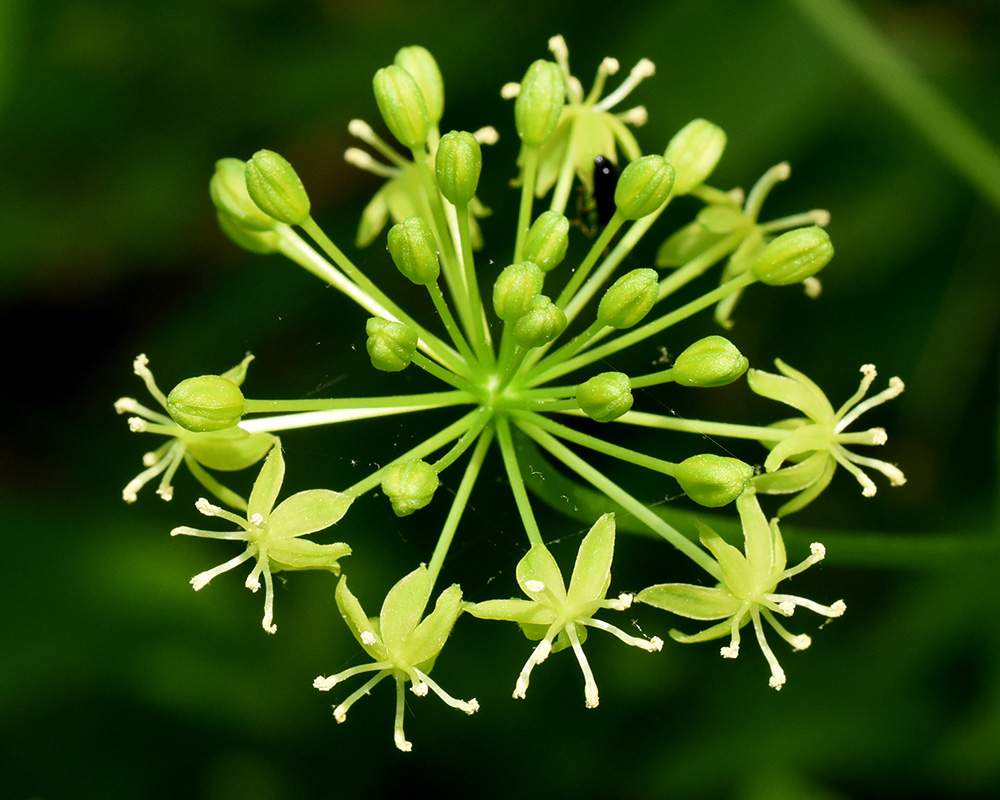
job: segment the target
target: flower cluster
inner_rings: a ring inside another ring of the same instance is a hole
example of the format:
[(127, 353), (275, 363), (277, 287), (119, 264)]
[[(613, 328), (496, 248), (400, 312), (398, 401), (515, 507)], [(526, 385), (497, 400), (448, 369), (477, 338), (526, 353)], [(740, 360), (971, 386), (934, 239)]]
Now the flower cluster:
[[(722, 655), (737, 656), (742, 625), (752, 622), (777, 690), (786, 678), (764, 636), (764, 620), (797, 650), (808, 646), (808, 636), (789, 634), (776, 619), (801, 606), (831, 618), (844, 612), (843, 601), (827, 606), (782, 592), (779, 585), (824, 557), (823, 545), (790, 569), (777, 517), (768, 523), (758, 499), (769, 494), (793, 495), (777, 514), (793, 513), (821, 495), (839, 464), (856, 476), (868, 497), (876, 487), (862, 468), (876, 469), (897, 486), (905, 481), (897, 467), (847, 449), (886, 443), (885, 430), (847, 431), (860, 415), (902, 392), (895, 377), (884, 392), (864, 400), (876, 371), (867, 365), (859, 391), (836, 412), (819, 386), (778, 360), (779, 375), (753, 369), (731, 340), (713, 332), (692, 342), (676, 342), (671, 327), (714, 306), (716, 321), (729, 328), (736, 303), (749, 287), (805, 284), (808, 295), (818, 294), (817, 274), (834, 256), (823, 210), (759, 222), (765, 196), (791, 173), (786, 163), (768, 170), (747, 194), (708, 183), (727, 143), (725, 132), (702, 118), (682, 126), (661, 152), (644, 153), (630, 127), (646, 121), (644, 107), (612, 112), (655, 68), (643, 59), (611, 93), (603, 93), (619, 62), (604, 58), (589, 93), (570, 71), (567, 44), (558, 36), (549, 42), (554, 60), (538, 59), (501, 94), (513, 100), (514, 128), (521, 145), (514, 182), (521, 192), (509, 263), (476, 256), (488, 230), (478, 182), (496, 129), (443, 131), (445, 87), (435, 59), (421, 46), (405, 47), (373, 79), (376, 106), (397, 147), (359, 119), (348, 130), (372, 151), (350, 148), (345, 159), (386, 180), (362, 215), (356, 245), (372, 244), (392, 219), (385, 241), (399, 286), (428, 294), (436, 314), (421, 321), (391, 295), (383, 272), (377, 283), (330, 239), (312, 217), (310, 196), (292, 165), (272, 150), (218, 161), (209, 186), (221, 229), (237, 244), (255, 253), (280, 252), (366, 310), (366, 350), (376, 371), (423, 371), (436, 386), (416, 394), (283, 400), (245, 398), (243, 388), (250, 357), (226, 373), (188, 378), (164, 395), (141, 355), (134, 365), (163, 414), (126, 397), (117, 403), (133, 430), (167, 437), (123, 493), (130, 503), (144, 484), (162, 475), (158, 494), (169, 501), (181, 463), (221, 505), (199, 499), (197, 510), (237, 526), (231, 533), (178, 527), (173, 534), (240, 541), (244, 552), (191, 580), (195, 588), (253, 558), (248, 588), (266, 587), (263, 628), (274, 633), (272, 573), (281, 570), (341, 571), (340, 559), (377, 557), (377, 546), (341, 521), (354, 501), (378, 489), (401, 518), (433, 504), (443, 483), (450, 506), (432, 553), (387, 592), (378, 618), (369, 618), (341, 575), (334, 595), (342, 617), (370, 661), (315, 680), (315, 688), (329, 692), (357, 674), (373, 674), (333, 709), (337, 721), (381, 680), (392, 676), (397, 695), (394, 743), (409, 751), (403, 730), (404, 686), (471, 714), (479, 703), (453, 699), (429, 675), (460, 617), (514, 621), (535, 645), (514, 682), (514, 697), (525, 697), (532, 671), (552, 653), (571, 648), (583, 674), (586, 706), (598, 705), (597, 682), (581, 646), (592, 628), (648, 653), (662, 650), (662, 638), (632, 635), (598, 617), (637, 601), (681, 616), (716, 623), (700, 634), (669, 633), (680, 643), (730, 637)], [(667, 577), (678, 555), (702, 567), (712, 585), (666, 583), (609, 596), (616, 532), (614, 513), (601, 513), (581, 542), (568, 587), (537, 518), (528, 486), (526, 449), (553, 462), (571, 493), (597, 490), (611, 510), (624, 510), (664, 540)], [(372, 457), (379, 465), (347, 488), (304, 490), (278, 502), (285, 471), (279, 432), (434, 409), (454, 409), (454, 419), (412, 447)], [(515, 578), (526, 598), (464, 598), (457, 583), (439, 592), (432, 612), (425, 613), (490, 451), (496, 448), (526, 540)], [(683, 534), (592, 461), (594, 454), (669, 477), (696, 509), (735, 506), (745, 535), (742, 552), (703, 525), (699, 544)], [(745, 376), (750, 390), (804, 415), (766, 425), (683, 419), (640, 408), (647, 397), (730, 387)], [(655, 455), (659, 430), (755, 439), (771, 450), (760, 468), (718, 453), (694, 451), (677, 463)], [(664, 237), (653, 265), (618, 271), (674, 198), (685, 194), (704, 203), (695, 220)], [(613, 367), (619, 354), (643, 342), (681, 353), (646, 374), (627, 374)], [(601, 229), (588, 242), (566, 213), (576, 183), (600, 213)], [(244, 470), (264, 460), (246, 501), (207, 470)], [(613, 441), (621, 424), (650, 428), (649, 453)], [(675, 300), (676, 295), (716, 266), (719, 278), (694, 299)], [(346, 542), (320, 544), (306, 537), (335, 525)]]

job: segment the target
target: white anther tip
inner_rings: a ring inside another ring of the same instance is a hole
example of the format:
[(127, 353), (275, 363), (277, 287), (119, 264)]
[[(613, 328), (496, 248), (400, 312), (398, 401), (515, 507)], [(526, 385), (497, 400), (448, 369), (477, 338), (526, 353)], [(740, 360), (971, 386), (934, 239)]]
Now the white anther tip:
[(360, 639), (363, 644), (369, 646), (373, 646), (376, 642), (376, 638), (373, 632), (366, 630), (361, 633)]
[(529, 580), (525, 582), (525, 587), (529, 592), (536, 593), (540, 593), (545, 590), (545, 586), (544, 582), (537, 580)]
[(520, 84), (515, 82), (510, 82), (501, 86), (500, 94), (502, 98), (507, 100), (516, 98), (519, 94), (520, 90)]

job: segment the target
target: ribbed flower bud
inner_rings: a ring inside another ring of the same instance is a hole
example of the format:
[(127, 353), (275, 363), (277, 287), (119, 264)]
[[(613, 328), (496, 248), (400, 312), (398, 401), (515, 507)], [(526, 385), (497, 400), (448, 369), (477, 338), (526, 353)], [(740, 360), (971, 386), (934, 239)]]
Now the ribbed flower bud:
[(544, 279), (543, 272), (532, 262), (526, 261), (518, 264), (513, 264), (505, 268), (498, 277), (493, 287), (493, 303), (497, 316), (506, 323), (516, 322), (520, 316), (526, 312), (532, 299), (541, 293)]
[(628, 273), (618, 279), (606, 292), (599, 305), (597, 312), (597, 319), (604, 324), (619, 329), (629, 328), (643, 319), (652, 308), (658, 297), (658, 276), (655, 270), (648, 268), (639, 268)]
[(389, 499), (396, 515), (400, 517), (407, 516), (429, 504), (439, 484), (437, 473), (431, 465), (422, 460), (415, 459), (390, 465), (387, 469), (382, 480), (381, 489)]
[(248, 194), (254, 203), (265, 213), (277, 220), (292, 225), (299, 225), (310, 216), (310, 201), (302, 182), (294, 169), (288, 161), (278, 154), (269, 150), (259, 150), (247, 163), (245, 169), (245, 180)]
[(676, 195), (684, 195), (705, 181), (714, 169), (721, 157), (727, 142), (726, 134), (720, 127), (704, 119), (695, 119), (678, 131), (670, 141), (664, 154), (665, 158), (674, 168), (676, 176), (672, 192)]
[(263, 231), (273, 230), (276, 223), (273, 217), (263, 212), (251, 198), (248, 192), (245, 174), (246, 164), (242, 160), (234, 158), (225, 158), (217, 161), (209, 185), (210, 197), (218, 212), (227, 215), (233, 223), (252, 230)]
[(448, 201), (457, 206), (465, 205), (475, 196), (482, 166), (482, 158), (480, 145), (471, 133), (460, 131), (453, 131), (441, 137), (435, 157), (435, 167), (438, 186), (442, 194)]
[(545, 295), (537, 295), (531, 300), (526, 311), (516, 321), (513, 331), (513, 337), (516, 343), (526, 349), (539, 347), (555, 339), (567, 327), (567, 319), (565, 313)]
[(410, 74), (424, 98), (430, 125), (437, 126), (443, 114), (444, 102), (444, 88), (442, 76), (435, 60), (429, 51), (420, 46), (408, 46), (400, 49), (395, 55), (394, 63)]
[(690, 457), (678, 465), (674, 476), (683, 491), (694, 501), (700, 505), (713, 508), (724, 506), (733, 501), (743, 493), (754, 474), (753, 468), (738, 459), (710, 454), (703, 454)]
[(366, 332), (368, 336), (366, 347), (373, 366), (380, 371), (397, 372), (402, 370), (410, 364), (417, 347), (418, 339), (417, 333), (405, 324), (373, 316), (366, 322)]
[(419, 150), (424, 146), (430, 129), (430, 120), (426, 102), (416, 81), (405, 69), (395, 64), (379, 69), (372, 80), (376, 102), (384, 121), (392, 134), (401, 144), (413, 150)]
[(205, 375), (184, 380), (171, 391), (167, 398), (166, 408), (171, 417), (178, 425), (187, 430), (197, 432), (217, 431), (235, 427), (244, 414), (245, 403), (241, 388), (233, 381), (220, 375)]
[(770, 285), (787, 285), (800, 282), (820, 271), (833, 257), (834, 251), (831, 241), (825, 230), (817, 226), (812, 226), (792, 230), (782, 234), (770, 242), (759, 255), (753, 265), (753, 272), (760, 281)]
[(429, 285), (436, 282), (440, 273), (440, 267), (437, 254), (437, 245), (429, 225), (423, 218), (414, 216), (392, 227), (388, 234), (388, 248), (392, 259), (398, 270), (413, 283), (419, 285)]
[(565, 80), (561, 69), (556, 63), (544, 60), (538, 60), (530, 65), (521, 83), (514, 110), (516, 128), (523, 143), (528, 146), (540, 146), (554, 131), (558, 123), (565, 101)]
[(730, 341), (720, 335), (711, 335), (692, 344), (679, 355), (673, 365), (671, 374), (675, 382), (684, 386), (699, 387), (713, 387), (727, 385), (742, 376), (748, 367), (748, 361)]
[(633, 399), (628, 376), (619, 372), (606, 372), (595, 376), (576, 387), (576, 398), (580, 407), (590, 418), (598, 422), (609, 422), (619, 418), (632, 408)]
[(561, 263), (567, 252), (569, 241), (569, 219), (558, 212), (547, 210), (538, 216), (528, 232), (525, 242), (523, 254), (525, 259), (534, 263), (544, 272), (549, 272)]
[(674, 168), (660, 155), (647, 155), (629, 163), (621, 173), (615, 191), (614, 200), (618, 210), (626, 219), (635, 220), (655, 212), (664, 203), (671, 192), (675, 178)]

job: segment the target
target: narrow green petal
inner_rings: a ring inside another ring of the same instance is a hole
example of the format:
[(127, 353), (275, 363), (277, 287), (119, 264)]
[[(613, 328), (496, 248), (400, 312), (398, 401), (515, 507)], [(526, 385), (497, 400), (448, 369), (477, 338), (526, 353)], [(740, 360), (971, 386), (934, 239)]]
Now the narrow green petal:
[(717, 533), (699, 522), (698, 526), (702, 544), (712, 553), (721, 568), (724, 582), (729, 591), (738, 597), (746, 597), (753, 588), (753, 578), (750, 566), (743, 554), (738, 549), (724, 541)]
[[(834, 410), (825, 396), (813, 382), (803, 376), (805, 382), (751, 368), (747, 373), (747, 380), (752, 391), (759, 395), (788, 405), (804, 413), (811, 419), (817, 422), (832, 421), (834, 414)], [(775, 361), (781, 371), (790, 370), (783, 362)]]
[(273, 448), (264, 463), (252, 489), (248, 503), (248, 520), (257, 513), (267, 521), (273, 508), (283, 481), (285, 466), (280, 446)]
[(571, 608), (578, 608), (604, 599), (610, 585), (612, 563), (615, 540), (615, 525), (614, 514), (609, 513), (602, 516), (592, 527), (581, 544), (577, 556), (568, 591), (567, 602)]
[(695, 634), (684, 634), (676, 630), (672, 630), (668, 633), (674, 640), (683, 643), (694, 643), (708, 641), (724, 637), (731, 634), (731, 621), (728, 619), (720, 623)]
[(728, 618), (739, 611), (742, 602), (723, 587), (707, 587), (684, 584), (660, 584), (640, 591), (636, 596), (637, 601), (692, 619), (705, 620), (712, 620)]
[(316, 489), (300, 492), (293, 495), (278, 505), (270, 515), (269, 525), (272, 538), (288, 538), (301, 536), (325, 529), (339, 521), (353, 502), (353, 498), (341, 493), (324, 489)]
[(810, 424), (797, 429), (775, 445), (765, 460), (765, 469), (769, 472), (775, 471), (785, 461), (797, 455), (813, 452), (826, 452), (832, 444), (832, 435), (828, 427), (816, 424)]
[(381, 633), (386, 646), (390, 652), (403, 652), (408, 638), (420, 622), (432, 588), (429, 575), (425, 566), (421, 565), (398, 582), (389, 590), (383, 604), (380, 614)]
[(783, 517), (803, 508), (822, 493), (829, 484), (837, 467), (836, 459), (828, 458), (823, 472), (817, 480), (797, 496), (779, 508), (778, 515)]
[(338, 560), (351, 554), (351, 547), (344, 543), (319, 544), (308, 539), (290, 538), (270, 542), (267, 553), (270, 559), (272, 571), (287, 570), (309, 570), (314, 569), (329, 570), (339, 574), (340, 568)]
[[(543, 545), (534, 545), (516, 566), (516, 575), (518, 583), (522, 589), (530, 598), (550, 605), (552, 601), (547, 592), (551, 592), (556, 598), (565, 599), (566, 592), (562, 576), (557, 563), (547, 548)], [(528, 585), (536, 582), (543, 584), (546, 589), (538, 591)]]
[(532, 624), (547, 626), (555, 621), (556, 613), (553, 609), (536, 601), (514, 598), (506, 599), (489, 600), (467, 607), (466, 611), (477, 618), (495, 620), (512, 621), (523, 625)]
[(362, 212), (360, 223), (356, 234), (355, 245), (360, 248), (365, 247), (373, 242), (384, 228), (388, 220), (389, 210), (385, 195), (385, 186), (373, 195), (373, 197)]
[(186, 453), (207, 468), (225, 471), (236, 471), (244, 469), (256, 463), (266, 455), (279, 440), (271, 433), (261, 432), (251, 434), (239, 428), (231, 428), (222, 431), (199, 433), (186, 432), (182, 438)]
[(735, 501), (744, 532), (746, 561), (757, 585), (772, 573), (774, 563), (773, 533), (755, 495), (751, 493), (745, 493)]
[(455, 623), (463, 610), (462, 593), (459, 584), (454, 584), (442, 592), (435, 604), (434, 610), (418, 625), (409, 638), (406, 649), (406, 660), (413, 665), (421, 665), (435, 658), (441, 650)]
[(833, 460), (825, 450), (813, 454), (800, 462), (769, 473), (763, 473), (754, 477), (752, 481), (753, 486), (759, 493), (772, 494), (788, 494), (801, 491), (813, 484), (817, 481), (827, 468), (828, 462)]
[(388, 653), (377, 632), (357, 599), (350, 591), (347, 586), (346, 576), (343, 576), (338, 584), (335, 594), (337, 604), (342, 616), (352, 633), (365, 651), (376, 661), (384, 661), (388, 659)]

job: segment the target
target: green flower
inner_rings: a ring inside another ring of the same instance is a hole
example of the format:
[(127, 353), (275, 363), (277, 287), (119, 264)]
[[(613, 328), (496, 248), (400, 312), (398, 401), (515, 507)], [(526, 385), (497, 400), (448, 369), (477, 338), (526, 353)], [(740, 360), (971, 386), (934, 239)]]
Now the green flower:
[(428, 676), (462, 609), (461, 589), (456, 583), (441, 593), (432, 612), (422, 620), (432, 590), (431, 579), (423, 564), (398, 582), (386, 595), (379, 618), (369, 618), (356, 598), (347, 587), (346, 577), (340, 579), (336, 592), (336, 600), (342, 616), (357, 640), (374, 662), (349, 668), (329, 677), (318, 676), (312, 685), (321, 691), (328, 691), (342, 681), (362, 673), (373, 672), (377, 673), (333, 710), (337, 722), (343, 722), (350, 707), (383, 679), (392, 676), (396, 684), (397, 703), (394, 732), (395, 745), (402, 751), (411, 751), (411, 743), (406, 740), (403, 728), (403, 719), (405, 702), (404, 689), (407, 681), (411, 682), (411, 691), (418, 696), (425, 696), (430, 688), (449, 706), (471, 714), (480, 708), (476, 699), (465, 701), (455, 699)]
[[(855, 454), (847, 449), (848, 445), (883, 445), (888, 439), (883, 427), (859, 432), (846, 432), (847, 428), (865, 412), (899, 395), (905, 388), (899, 377), (890, 378), (888, 389), (863, 400), (876, 376), (875, 366), (869, 364), (861, 367), (863, 377), (855, 394), (836, 411), (820, 388), (807, 377), (780, 360), (775, 360), (780, 375), (753, 369), (747, 371), (749, 388), (761, 396), (789, 405), (806, 415), (778, 422), (775, 426), (792, 431), (773, 447), (764, 464), (766, 472), (756, 477), (753, 482), (758, 491), (771, 494), (799, 493), (778, 511), (781, 516), (803, 508), (826, 488), (839, 464), (855, 476), (863, 488), (863, 496), (870, 497), (876, 493), (876, 485), (861, 467), (870, 467), (885, 475), (893, 486), (903, 485), (907, 479), (897, 467), (884, 461)], [(779, 470), (786, 461), (796, 462)]]
[(775, 619), (775, 613), (790, 617), (797, 605), (831, 618), (841, 616), (846, 607), (842, 600), (826, 607), (804, 598), (776, 592), (777, 585), (783, 580), (798, 574), (825, 557), (823, 544), (812, 543), (810, 556), (795, 567), (787, 568), (785, 547), (776, 519), (768, 525), (754, 493), (749, 491), (736, 500), (745, 538), (744, 552), (729, 544), (707, 526), (700, 526), (702, 544), (711, 552), (721, 568), (722, 580), (717, 586), (711, 587), (676, 583), (656, 585), (639, 592), (636, 600), (691, 619), (723, 621), (696, 634), (686, 635), (671, 629), (670, 636), (681, 643), (701, 642), (730, 636), (730, 644), (720, 649), (724, 658), (736, 658), (739, 652), (740, 628), (752, 620), (758, 642), (771, 669), (770, 686), (779, 691), (787, 679), (765, 638), (762, 617), (796, 650), (805, 649), (812, 643), (808, 635), (792, 635)]
[(540, 640), (518, 677), (513, 694), (515, 698), (523, 699), (528, 687), (531, 671), (552, 653), (572, 646), (584, 676), (586, 706), (591, 709), (599, 704), (598, 689), (582, 647), (589, 627), (609, 632), (626, 643), (652, 652), (662, 649), (663, 641), (655, 636), (651, 641), (630, 636), (619, 629), (593, 617), (601, 609), (624, 610), (631, 606), (632, 595), (623, 594), (613, 601), (605, 599), (609, 587), (615, 537), (614, 514), (605, 514), (595, 524), (581, 543), (567, 592), (557, 562), (543, 545), (534, 545), (516, 566), (517, 582), (529, 599), (490, 600), (468, 607), (467, 611), (477, 618), (516, 621), (530, 640)]
[[(121, 398), (114, 404), (118, 414), (131, 413), (128, 423), (132, 432), (147, 432), (168, 436), (168, 442), (143, 456), (144, 470), (127, 484), (123, 492), (123, 499), (130, 503), (136, 501), (138, 491), (148, 482), (162, 474), (157, 494), (169, 501), (173, 495), (172, 480), (181, 463), (185, 463), (196, 479), (219, 499), (236, 508), (246, 510), (247, 504), (245, 500), (210, 476), (202, 467), (225, 471), (238, 471), (255, 464), (267, 454), (279, 439), (267, 432), (250, 433), (238, 427), (231, 427), (216, 431), (194, 432), (179, 426), (168, 413), (153, 411), (132, 398)], [(150, 393), (164, 410), (168, 411), (168, 398), (156, 385), (145, 355), (139, 355), (134, 362), (134, 371), (145, 383)], [(243, 383), (252, 355), (248, 356), (239, 364), (221, 375), (238, 387)]]
[[(549, 48), (563, 72), (567, 89), (566, 100), (556, 129), (541, 146), (535, 192), (541, 198), (558, 183), (560, 196), (567, 196), (575, 173), (589, 194), (593, 193), (594, 158), (601, 155), (617, 165), (619, 148), (627, 161), (634, 161), (643, 154), (627, 124), (643, 125), (648, 117), (642, 105), (620, 113), (611, 112), (644, 78), (654, 75), (655, 67), (649, 59), (642, 59), (617, 89), (601, 99), (607, 78), (619, 71), (619, 62), (613, 58), (605, 58), (601, 63), (589, 94), (585, 95), (580, 80), (571, 74), (569, 67), (568, 48), (562, 36), (553, 36), (549, 42)], [(516, 84), (507, 84), (502, 93), (507, 98), (516, 96), (520, 87)]]
[(243, 541), (248, 545), (242, 554), (212, 569), (197, 575), (190, 581), (196, 592), (207, 585), (215, 576), (228, 571), (252, 558), (256, 558), (256, 565), (244, 584), (255, 593), (260, 587), (260, 574), (264, 576), (266, 591), (262, 625), (268, 633), (276, 633), (276, 627), (273, 623), (273, 586), (272, 573), (284, 570), (323, 569), (339, 574), (340, 569), (338, 559), (350, 554), (352, 549), (345, 543), (319, 544), (300, 537), (328, 528), (342, 518), (352, 502), (352, 497), (331, 490), (317, 489), (298, 492), (274, 507), (284, 476), (284, 463), (280, 447), (274, 447), (264, 464), (251, 492), (245, 519), (211, 504), (203, 498), (196, 503), (196, 508), (207, 516), (219, 517), (237, 525), (241, 530), (230, 532), (205, 531), (184, 526), (172, 530), (170, 535), (189, 535), (207, 538)]

